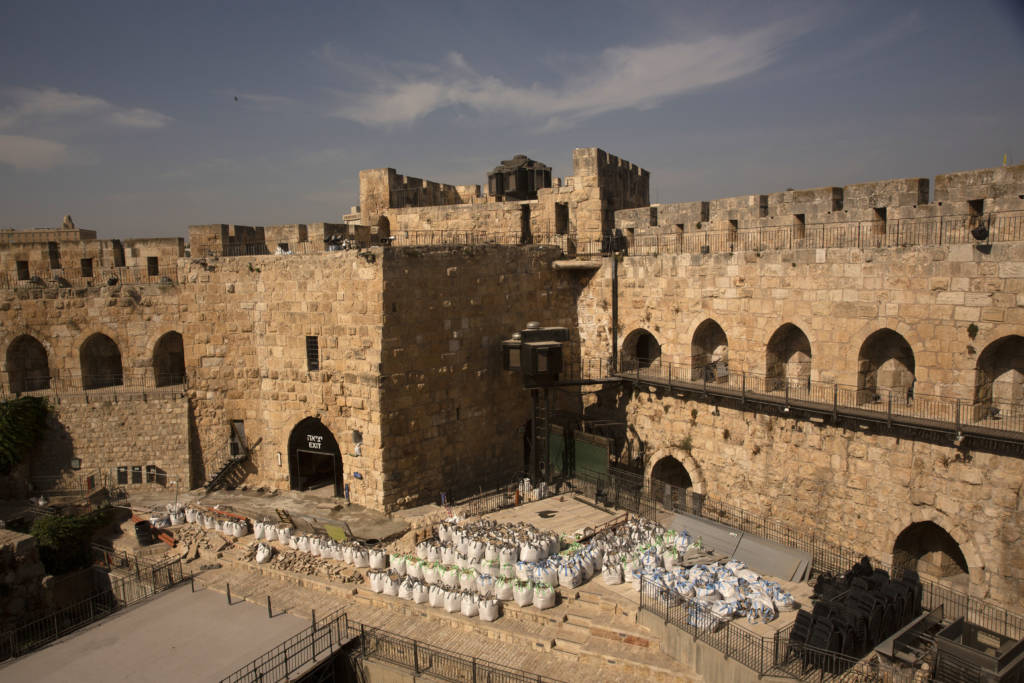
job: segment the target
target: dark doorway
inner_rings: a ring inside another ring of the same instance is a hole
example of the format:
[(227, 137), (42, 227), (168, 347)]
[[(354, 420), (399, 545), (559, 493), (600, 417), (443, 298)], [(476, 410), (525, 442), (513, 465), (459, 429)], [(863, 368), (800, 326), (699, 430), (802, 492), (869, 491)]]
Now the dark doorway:
[(183, 384), (185, 375), (185, 365), (183, 347), (183, 340), (181, 334), (177, 332), (168, 332), (159, 339), (154, 349), (153, 360), (155, 383), (157, 387)]
[(46, 350), (40, 342), (30, 335), (22, 335), (15, 339), (8, 348), (6, 357), (10, 388), (13, 393), (48, 389), (50, 385), (50, 375)]
[(119, 386), (123, 384), (123, 370), (121, 353), (116, 343), (109, 337), (101, 333), (97, 333), (90, 336), (82, 345), (80, 351), (80, 359), (83, 389), (92, 389), (113, 386)]
[(292, 490), (304, 491), (329, 485), (333, 485), (334, 494), (337, 498), (343, 495), (343, 474), (340, 449), (330, 430), (317, 418), (306, 418), (295, 426), (290, 435), (288, 447), (290, 486)]
[(669, 456), (661, 459), (657, 462), (652, 470), (651, 479), (655, 482), (662, 484), (668, 484), (674, 487), (684, 489), (688, 489), (692, 487), (692, 481), (690, 475), (682, 464), (673, 457)]
[(893, 550), (894, 565), (916, 570), (921, 575), (928, 578), (944, 580), (958, 584), (967, 585), (969, 569), (965, 558), (958, 544), (948, 532), (933, 522), (928, 521), (914, 523), (905, 528), (896, 539)]

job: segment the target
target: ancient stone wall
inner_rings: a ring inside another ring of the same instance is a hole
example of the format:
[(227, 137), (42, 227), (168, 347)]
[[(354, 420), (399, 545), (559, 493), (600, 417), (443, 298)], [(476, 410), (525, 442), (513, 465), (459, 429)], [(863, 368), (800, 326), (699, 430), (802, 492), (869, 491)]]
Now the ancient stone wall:
[(384, 323), (382, 359), (382, 438), (384, 442), (385, 506), (414, 505), (437, 501), (441, 491), (461, 495), (508, 480), (523, 467), (523, 428), (530, 417), (530, 400), (519, 375), (502, 370), (500, 343), (534, 319), (546, 326), (575, 327), (575, 296), (578, 285), (574, 278), (551, 268), (559, 252), (551, 247), (397, 248), (384, 254)]
[(937, 218), (1024, 211), (1024, 165), (959, 172), (935, 176), (935, 198), (929, 198), (929, 180), (925, 178), (894, 179), (836, 187), (826, 187), (749, 195), (698, 202), (667, 203), (615, 212), (615, 227), (624, 231), (627, 237), (660, 234), (692, 233), (707, 230), (723, 231), (733, 229), (740, 231), (770, 228), (792, 228), (798, 233), (810, 226), (837, 226), (864, 223), (867, 230), (881, 233), (895, 228), (893, 221), (924, 221)]
[[(806, 338), (810, 380), (858, 386), (875, 357), (865, 351), (877, 331), (889, 329), (903, 338), (913, 354), (914, 402), (932, 395), (972, 403), (986, 352), (1012, 343), (1016, 354), (1024, 351), (1024, 243), (997, 243), (983, 251), (971, 245), (864, 250), (843, 249), (626, 257), (620, 262), (618, 339), (623, 355), (639, 329), (655, 336), (663, 361), (677, 363), (676, 378), (714, 353), (727, 361), (729, 375), (745, 372), (762, 377), (773, 369), (773, 342), (793, 338), (788, 323)], [(641, 392), (617, 405), (617, 419), (626, 420), (646, 444), (647, 468), (665, 454), (683, 460), (698, 490), (798, 526), (819, 529), (847, 545), (882, 558), (890, 558), (896, 534), (913, 522), (933, 520), (954, 537), (968, 559), (972, 589), (1004, 601), (1018, 601), (1024, 585), (1018, 539), (1022, 528), (1020, 483), (1024, 477), (1024, 460), (972, 450), (966, 456), (951, 443), (939, 444), (738, 411), (724, 406), (714, 415), (709, 404)], [(579, 296), (579, 331), (583, 355), (608, 358), (611, 346), (611, 259), (607, 259)], [(893, 388), (898, 402), (906, 399), (905, 389)], [(787, 358), (799, 348), (775, 351)]]
[[(228, 455), (231, 420), (243, 420), (246, 440), (255, 447), (250, 484), (289, 488), (288, 442), (292, 429), (305, 418), (316, 417), (331, 431), (340, 446), (344, 475), (354, 502), (380, 507), (382, 498), (378, 376), (382, 317), (381, 248), (359, 253), (351, 251), (306, 255), (242, 257), (189, 262), (184, 276), (182, 313), (185, 354), (191, 371), (189, 391), (194, 407), (198, 479), (204, 482)], [(319, 370), (308, 370), (307, 336), (317, 338)], [(353, 431), (363, 434), (362, 455), (354, 459)]]
[[(147, 395), (136, 394), (117, 396), (65, 394), (54, 405), (46, 434), (29, 458), (29, 468), (33, 481), (59, 480), (62, 474), (98, 474), (97, 485), (119, 483), (130, 488), (138, 486), (164, 487), (177, 485), (183, 491), (190, 489), (188, 401), (183, 393), (159, 392)], [(72, 456), (82, 463), (76, 473), (71, 466)]]

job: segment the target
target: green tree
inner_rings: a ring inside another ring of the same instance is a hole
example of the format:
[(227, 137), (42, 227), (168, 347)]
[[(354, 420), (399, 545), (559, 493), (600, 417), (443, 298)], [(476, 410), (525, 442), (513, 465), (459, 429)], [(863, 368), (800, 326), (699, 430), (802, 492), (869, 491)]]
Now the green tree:
[(47, 401), (41, 397), (27, 396), (0, 403), (0, 474), (6, 474), (21, 461), (24, 455), (43, 435), (49, 408)]

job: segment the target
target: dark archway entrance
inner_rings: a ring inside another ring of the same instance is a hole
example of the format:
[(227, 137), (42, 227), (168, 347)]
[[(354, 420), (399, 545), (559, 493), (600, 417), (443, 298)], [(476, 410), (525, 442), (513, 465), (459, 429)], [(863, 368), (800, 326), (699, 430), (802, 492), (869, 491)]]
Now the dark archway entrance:
[(915, 381), (915, 360), (913, 352), (906, 339), (893, 330), (886, 328), (872, 333), (861, 346), (858, 363), (858, 403), (869, 403), (885, 401), (891, 393), (897, 398), (903, 398), (909, 406), (913, 398), (913, 388)]
[(668, 484), (674, 487), (685, 489), (692, 488), (692, 481), (688, 472), (682, 464), (672, 456), (661, 458), (654, 466), (651, 473), (651, 479), (655, 486), (662, 484)]
[(333, 485), (334, 496), (339, 497), (343, 495), (343, 473), (340, 449), (330, 430), (317, 418), (310, 417), (303, 420), (294, 427), (289, 438), (288, 449), (290, 489), (302, 491)]
[(661, 353), (661, 347), (654, 335), (643, 329), (638, 329), (631, 332), (625, 339), (622, 346), (622, 356), (626, 369), (634, 368), (645, 369), (650, 367), (656, 362), (660, 361)]
[(951, 582), (967, 584), (968, 580), (968, 565), (960, 547), (950, 534), (934, 522), (926, 521), (911, 524), (901, 532), (894, 543), (893, 554), (894, 565), (916, 570), (920, 575), (934, 579), (941, 579)]
[(182, 335), (177, 332), (168, 332), (159, 339), (154, 348), (153, 359), (155, 386), (159, 387), (163, 386), (178, 385), (184, 383), (185, 366)]
[(80, 351), (80, 359), (83, 389), (92, 389), (113, 386), (119, 386), (123, 384), (123, 370), (121, 353), (117, 344), (109, 337), (101, 333), (97, 333), (90, 336), (82, 345)]
[(26, 391), (32, 391), (50, 389), (50, 374), (46, 350), (38, 340), (29, 335), (22, 335), (15, 339), (8, 348), (6, 357), (10, 388), (11, 392), (15, 394)]

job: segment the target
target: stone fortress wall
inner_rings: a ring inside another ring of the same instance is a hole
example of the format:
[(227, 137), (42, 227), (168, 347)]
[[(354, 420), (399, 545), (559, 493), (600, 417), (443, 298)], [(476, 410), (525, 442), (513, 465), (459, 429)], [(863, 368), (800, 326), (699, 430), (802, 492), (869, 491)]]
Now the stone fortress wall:
[[(337, 439), (345, 483), (354, 502), (389, 511), (482, 486), (520, 470), (530, 402), (515, 376), (500, 370), (499, 342), (534, 320), (570, 328), (572, 357), (629, 360), (655, 352), (685, 372), (713, 363), (730, 373), (775, 376), (784, 382), (835, 382), (862, 388), (864, 402), (885, 401), (889, 394), (1017, 407), (1024, 396), (1024, 166), (939, 175), (932, 184), (923, 178), (648, 206), (648, 172), (595, 148), (574, 151), (574, 175), (540, 190), (536, 199), (499, 203), (471, 188), (435, 185), (386, 170), (362, 172), (360, 224), (326, 223), (261, 227), (194, 225), (189, 232), (188, 257), (174, 257), (172, 270), (146, 281), (51, 278), (49, 241), (59, 241), (62, 262), (77, 249), (114, 264), (115, 244), (83, 231), (72, 239), (0, 238), (0, 381), (9, 393), (28, 387), (43, 367), (55, 397), (79, 391), (119, 353), (125, 390), (110, 387), (85, 392), (89, 402), (61, 398), (57, 414), (84, 469), (153, 465), (194, 486), (206, 481), (228, 456), (232, 421), (240, 421), (253, 452), (246, 483), (252, 486), (289, 487), (289, 441), (297, 424), (314, 417)], [(629, 387), (563, 397), (564, 407), (628, 424), (646, 474), (676, 460), (687, 472), (694, 489), (784, 521), (825, 531), (840, 542), (881, 558), (891, 557), (896, 540), (911, 523), (933, 522), (957, 541), (976, 593), (1021, 606), (1022, 459), (997, 449), (958, 449), (933, 438), (874, 429), (866, 431), (723, 404), (711, 407), (706, 398)], [(887, 247), (735, 249), (732, 254), (676, 250), (592, 262), (588, 269), (554, 268), (563, 256), (556, 246), (366, 247), (381, 236), (417, 235), (442, 242), (455, 233), (507, 236), (509, 244), (562, 232), (568, 239), (597, 239), (619, 228), (631, 242), (629, 252), (648, 235), (767, 230), (863, 222), (884, 232), (896, 221), (965, 216), (1000, 220), (1001, 240)], [(125, 263), (185, 253), (183, 240), (124, 242)], [(16, 273), (22, 249), (36, 250), (42, 282), (23, 282)], [(325, 238), (357, 236), (363, 248), (332, 252)], [(127, 425), (142, 421), (164, 436), (144, 443)], [(63, 467), (60, 456), (36, 458), (35, 468)], [(316, 338), (316, 369), (310, 369), (309, 338)], [(617, 296), (619, 317), (613, 321), (610, 302)]]

